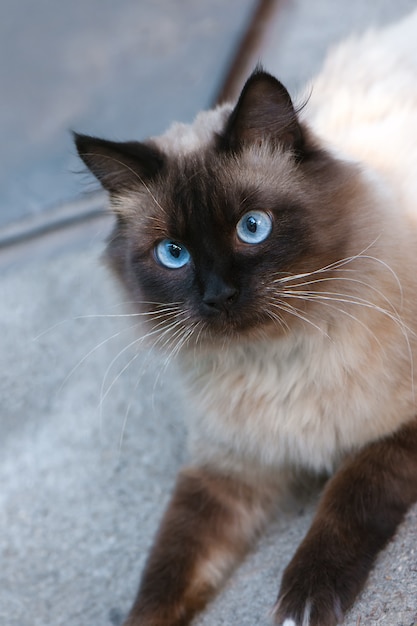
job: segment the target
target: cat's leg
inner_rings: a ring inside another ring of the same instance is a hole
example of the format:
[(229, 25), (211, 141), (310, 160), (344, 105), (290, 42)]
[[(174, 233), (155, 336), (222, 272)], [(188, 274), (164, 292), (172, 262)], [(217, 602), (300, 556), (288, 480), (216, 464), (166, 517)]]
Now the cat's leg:
[(239, 479), (221, 475), (203, 468), (189, 468), (180, 473), (171, 501), (164, 516), (146, 565), (137, 597), (125, 626), (185, 626), (213, 595), (247, 549), (266, 520), (276, 491), (262, 483), (253, 487)]
[(334, 626), (339, 623), (365, 582), (377, 554), (392, 537), (410, 505), (417, 500), (417, 422), (415, 420), (393, 436), (370, 445), (346, 463), (327, 485), (311, 528), (284, 573), (275, 614), (276, 624), (288, 626)]

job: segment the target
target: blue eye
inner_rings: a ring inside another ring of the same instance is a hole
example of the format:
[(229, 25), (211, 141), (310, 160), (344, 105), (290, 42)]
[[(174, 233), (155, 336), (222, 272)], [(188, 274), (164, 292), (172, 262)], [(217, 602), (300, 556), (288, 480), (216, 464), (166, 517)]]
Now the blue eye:
[(237, 235), (242, 242), (250, 244), (257, 244), (267, 239), (272, 229), (272, 219), (266, 212), (260, 211), (252, 211), (245, 214), (239, 221), (236, 227)]
[(155, 248), (156, 259), (164, 266), (171, 269), (177, 269), (182, 267), (190, 261), (190, 254), (186, 248), (181, 244), (171, 240), (165, 239), (158, 243)]

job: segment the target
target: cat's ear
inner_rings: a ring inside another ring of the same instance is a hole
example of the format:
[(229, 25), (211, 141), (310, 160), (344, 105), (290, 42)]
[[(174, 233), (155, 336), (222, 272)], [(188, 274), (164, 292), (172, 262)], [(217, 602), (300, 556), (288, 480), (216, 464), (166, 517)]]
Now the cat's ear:
[(130, 189), (142, 184), (157, 174), (163, 166), (164, 160), (162, 153), (152, 146), (138, 142), (114, 142), (76, 133), (73, 133), (76, 146), (79, 155), (89, 169), (100, 182), (104, 188), (112, 194), (117, 194), (126, 189)]
[(235, 150), (246, 144), (258, 144), (266, 140), (270, 141), (287, 149), (292, 149), (297, 155), (302, 153), (304, 141), (303, 134), (290, 96), (287, 90), (276, 78), (258, 68), (248, 79), (242, 91), (238, 101), (230, 116), (221, 138), (222, 147)]

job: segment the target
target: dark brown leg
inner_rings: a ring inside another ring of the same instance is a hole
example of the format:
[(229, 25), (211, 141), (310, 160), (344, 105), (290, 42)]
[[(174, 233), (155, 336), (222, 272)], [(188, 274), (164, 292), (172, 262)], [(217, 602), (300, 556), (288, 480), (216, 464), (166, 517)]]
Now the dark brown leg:
[(193, 468), (180, 473), (172, 499), (163, 519), (145, 568), (138, 595), (125, 626), (185, 626), (207, 602), (219, 587), (235, 564), (243, 555), (267, 517), (272, 499), (271, 491), (261, 486), (254, 488), (233, 478), (221, 476), (200, 468)]
[(346, 463), (328, 484), (309, 532), (284, 573), (275, 614), (276, 623), (288, 626), (334, 626), (342, 620), (343, 615), (365, 583), (368, 574), (378, 553), (392, 537), (410, 505), (417, 500), (417, 424), (415, 420), (393, 436), (370, 445)]

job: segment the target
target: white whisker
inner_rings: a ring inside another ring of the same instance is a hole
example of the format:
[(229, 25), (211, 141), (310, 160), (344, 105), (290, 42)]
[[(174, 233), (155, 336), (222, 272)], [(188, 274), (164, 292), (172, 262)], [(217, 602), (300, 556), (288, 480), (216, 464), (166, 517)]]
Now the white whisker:
[[(374, 286), (360, 279), (336, 276), (334, 277), (316, 278), (310, 281), (306, 281), (301, 283), (297, 283), (294, 285), (286, 286), (288, 288), (297, 290), (301, 287), (324, 283), (328, 282), (332, 283), (341, 282), (347, 282), (353, 284), (357, 284), (366, 288), (375, 293), (390, 306), (394, 313), (398, 315), (398, 313), (395, 307), (385, 294)], [(328, 295), (334, 293), (337, 295), (345, 296), (360, 297), (353, 294), (336, 294), (336, 292), (326, 292), (319, 290), (321, 291), (310, 293), (315, 293)]]
[[(104, 393), (104, 389), (107, 377), (113, 365), (120, 357), (123, 354), (134, 346), (139, 344), (153, 335), (163, 332), (167, 332), (166, 330), (162, 330), (166, 324), (166, 320), (164, 319), (153, 328), (153, 330), (144, 335), (142, 335), (131, 342), (118, 352), (118, 353), (112, 360), (107, 368), (103, 378), (100, 394), (100, 400), (99, 404), (100, 414), (102, 414), (102, 410), (103, 402), (114, 385), (127, 368), (134, 362), (139, 354), (138, 352), (122, 369), (114, 379)], [(175, 322), (177, 325), (179, 322)]]
[(58, 390), (58, 393), (60, 393), (65, 385), (78, 368), (93, 354), (99, 349), (107, 343), (113, 339), (119, 337), (122, 333), (132, 329), (137, 328), (137, 324), (134, 324), (123, 329), (113, 334), (100, 342), (96, 345), (84, 355), (70, 371), (65, 377)]
[(375, 257), (364, 254), (379, 240), (379, 236), (361, 251), (358, 254), (343, 258), (312, 271), (290, 275), (286, 274), (276, 279), (276, 282), (290, 282), (294, 280), (302, 279), (322, 273), (330, 271), (338, 270), (358, 259), (366, 259), (373, 260), (382, 264), (390, 271), (397, 280), (399, 288), (402, 294), (402, 288), (398, 277), (389, 265)]
[(279, 294), (285, 297), (297, 297), (302, 300), (319, 301), (328, 300), (351, 305), (355, 305), (374, 310), (380, 313), (395, 322), (401, 327), (412, 333), (411, 329), (407, 328), (407, 327), (397, 312), (393, 313), (371, 301), (366, 300), (358, 296), (354, 296), (350, 294), (342, 294), (335, 292), (322, 292), (295, 290), (284, 290)]
[(322, 328), (316, 324), (311, 320), (303, 315), (297, 308), (287, 302), (278, 301), (280, 302), (270, 301), (270, 305), (288, 313), (312, 326), (313, 327), (329, 340), (331, 339), (327, 332)]

